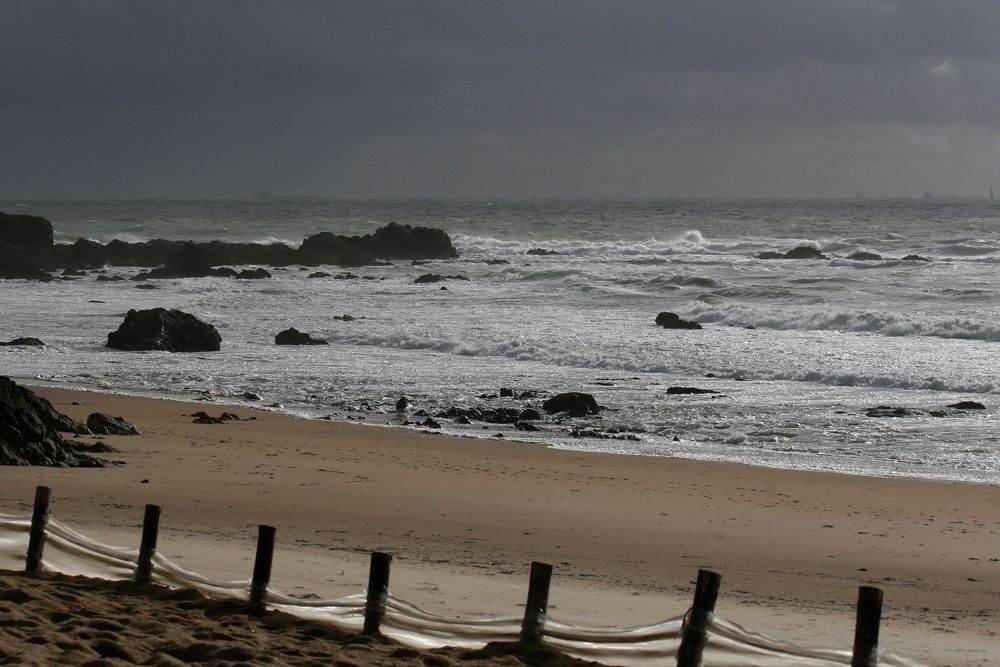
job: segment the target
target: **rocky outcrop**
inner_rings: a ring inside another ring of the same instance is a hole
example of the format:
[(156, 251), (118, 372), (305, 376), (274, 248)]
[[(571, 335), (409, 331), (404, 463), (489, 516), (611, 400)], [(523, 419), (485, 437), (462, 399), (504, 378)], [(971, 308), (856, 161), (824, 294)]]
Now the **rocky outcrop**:
[(15, 257), (5, 257), (0, 254), (0, 279), (29, 280), (47, 282), (53, 280), (53, 277), (47, 272), (35, 264), (22, 259), (16, 256), (22, 253), (24, 249), (15, 249)]
[(121, 350), (136, 351), (158, 350), (173, 352), (195, 352), (216, 351), (220, 349), (221, 337), (215, 327), (199, 320), (195, 316), (178, 310), (159, 308), (145, 310), (130, 310), (118, 330), (108, 335), (107, 347)]
[[(227, 275), (237, 275), (230, 269), (213, 268), (229, 265), (245, 265), (281, 267), (296, 264), (333, 264), (345, 266), (374, 265), (390, 259), (451, 259), (458, 256), (447, 233), (440, 229), (391, 223), (365, 236), (346, 236), (323, 232), (310, 236), (297, 249), (282, 243), (260, 244), (256, 243), (200, 242), (158, 239), (136, 243), (114, 240), (105, 244), (83, 238), (72, 244), (53, 244), (52, 224), (42, 217), (0, 214), (0, 278), (45, 279), (39, 271), (62, 269), (96, 269), (106, 265), (157, 268), (149, 277), (159, 278), (200, 277), (222, 271)], [(30, 258), (25, 258), (25, 248), (31, 248)]]
[(884, 258), (879, 254), (867, 251), (857, 250), (846, 256), (846, 259), (857, 261), (878, 261)]
[(142, 435), (142, 431), (121, 417), (115, 417), (101, 413), (91, 413), (87, 419), (87, 426), (93, 434), (102, 435)]
[(437, 283), (447, 279), (450, 280), (456, 280), (469, 281), (468, 277), (461, 275), (446, 275), (427, 273), (417, 277), (414, 281), (415, 284)]
[(655, 324), (661, 326), (666, 329), (684, 329), (699, 330), (703, 328), (699, 323), (681, 319), (677, 314), (670, 312), (660, 312), (655, 319)]
[(310, 334), (298, 331), (296, 328), (292, 327), (279, 333), (275, 337), (275, 345), (326, 345), (329, 343), (325, 340), (312, 338)]
[(65, 439), (58, 431), (87, 432), (86, 426), (56, 411), (49, 401), (38, 396), (28, 389), (17, 384), (9, 378), (0, 376), (0, 465), (39, 465), (63, 467), (101, 467), (107, 462), (81, 453), (86, 447)]
[(828, 259), (828, 257), (820, 252), (817, 248), (810, 246), (799, 246), (791, 250), (790, 250), (783, 255), (783, 259)]
[(0, 346), (36, 346), (45, 347), (45, 343), (39, 339), (32, 337), (20, 337), (7, 342), (0, 342)]
[(585, 416), (589, 414), (597, 414), (600, 408), (595, 398), (590, 394), (579, 392), (568, 392), (558, 394), (550, 398), (543, 402), (542, 407), (547, 413), (552, 414), (562, 412), (568, 412), (570, 416)]
[(53, 245), (54, 241), (53, 228), (50, 222), (43, 217), (30, 215), (9, 214), (0, 212), (0, 240), (11, 245), (33, 248), (45, 248)]
[(532, 248), (525, 252), (527, 255), (540, 256), (550, 256), (559, 255), (560, 253), (554, 250), (542, 248)]
[(769, 260), (774, 259), (829, 259), (826, 255), (822, 254), (818, 249), (812, 246), (803, 245), (783, 253), (772, 251), (763, 251), (754, 256), (757, 259)]
[(669, 395), (698, 394), (716, 394), (720, 392), (714, 390), (697, 388), (698, 387), (675, 386), (667, 387), (666, 393)]

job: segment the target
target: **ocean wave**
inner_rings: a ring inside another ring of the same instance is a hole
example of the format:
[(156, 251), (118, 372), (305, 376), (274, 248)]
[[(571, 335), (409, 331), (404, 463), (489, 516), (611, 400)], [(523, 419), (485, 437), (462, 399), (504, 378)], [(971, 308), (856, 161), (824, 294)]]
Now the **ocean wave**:
[(937, 256), (954, 257), (980, 257), (994, 255), (1000, 252), (1000, 241), (995, 240), (967, 239), (944, 244), (932, 249), (932, 254)]
[(827, 330), (869, 333), (895, 337), (922, 336), (995, 342), (1000, 341), (1000, 325), (995, 324), (992, 319), (984, 321), (958, 317), (946, 318), (904, 313), (893, 313), (867, 310), (847, 311), (820, 311), (804, 308), (784, 308), (777, 312), (773, 309), (764, 310), (740, 304), (716, 304), (696, 303), (685, 309), (685, 315), (702, 323), (714, 323), (744, 327), (748, 326), (781, 330)]
[(744, 379), (774, 381), (804, 382), (834, 386), (861, 387), (910, 390), (935, 391), (963, 394), (983, 394), (996, 393), (1000, 388), (995, 384), (990, 382), (972, 383), (951, 381), (939, 378), (917, 378), (900, 375), (876, 374), (872, 375), (854, 372), (833, 371), (829, 372), (805, 369), (779, 370), (754, 374), (741, 375)]
[[(675, 359), (667, 361), (653, 361), (640, 355), (630, 357), (594, 352), (586, 352), (554, 343), (536, 340), (518, 340), (477, 344), (453, 338), (442, 338), (418, 334), (348, 334), (334, 331), (325, 336), (330, 343), (409, 350), (425, 350), (439, 353), (466, 356), (500, 357), (518, 361), (549, 364), (555, 366), (633, 373), (702, 374), (703, 368), (686, 368)], [(958, 378), (951, 380), (880, 373), (869, 373), (839, 370), (828, 371), (804, 368), (766, 370), (734, 369), (717, 373), (716, 379), (738, 378), (742, 380), (799, 382), (837, 386), (848, 386), (910, 390), (927, 390), (971, 394), (998, 393), (1000, 387), (990, 382), (968, 382)]]
[(567, 256), (662, 257), (676, 255), (705, 254), (709, 255), (728, 254), (739, 254), (745, 252), (748, 246), (746, 240), (708, 240), (698, 230), (690, 230), (666, 240), (653, 238), (642, 240), (622, 240), (534, 239), (527, 241), (474, 236), (459, 234), (452, 235), (453, 243), (461, 256), (510, 256), (526, 254), (531, 248), (543, 248)]

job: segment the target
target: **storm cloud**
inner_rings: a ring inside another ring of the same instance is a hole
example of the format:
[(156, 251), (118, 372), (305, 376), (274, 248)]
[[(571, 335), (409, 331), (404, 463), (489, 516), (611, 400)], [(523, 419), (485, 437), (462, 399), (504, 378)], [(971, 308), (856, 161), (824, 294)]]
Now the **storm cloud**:
[(379, 2), (0, 2), (0, 197), (247, 196), (260, 189), (278, 193), (357, 197), (505, 197), (849, 196), (858, 190), (874, 195), (980, 194), (1000, 185), (1000, 6), (996, 1), (737, 0), (652, 2)]

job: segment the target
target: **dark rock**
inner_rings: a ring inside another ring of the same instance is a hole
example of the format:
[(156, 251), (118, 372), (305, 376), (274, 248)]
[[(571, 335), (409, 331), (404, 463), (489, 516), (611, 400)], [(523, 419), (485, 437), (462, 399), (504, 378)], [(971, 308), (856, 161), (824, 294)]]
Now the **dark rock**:
[(901, 258), (902, 261), (908, 261), (931, 262), (932, 260), (919, 255), (914, 254), (910, 254)]
[(451, 259), (459, 256), (446, 232), (439, 229), (418, 226), (402, 225), (395, 223), (390, 223), (376, 231), (371, 237), (365, 236), (360, 239), (361, 243), (373, 254), (379, 257), (390, 259)]
[(499, 395), (501, 398), (506, 397), (513, 397), (514, 393), (513, 389), (504, 387), (500, 389)]
[(471, 420), (466, 416), (460, 415), (454, 419), (454, 423), (465, 425), (471, 424)]
[(17, 384), (7, 377), (0, 376), (0, 465), (41, 465), (63, 467), (102, 467), (106, 462), (77, 451), (71, 442), (64, 439), (58, 431), (71, 431), (79, 434), (90, 433), (84, 425), (56, 411), (49, 401), (36, 395), (28, 389)]
[(520, 420), (528, 421), (531, 420), (538, 420), (542, 418), (542, 415), (538, 411), (533, 408), (526, 408), (520, 412), (518, 416)]
[(864, 251), (856, 251), (846, 256), (846, 259), (857, 261), (878, 261), (884, 258), (880, 255), (875, 253)]
[(503, 259), (496, 258), (484, 260), (484, 263), (488, 265), (504, 265), (509, 264), (509, 261)]
[(82, 277), (87, 275), (85, 271), (78, 269), (67, 268), (62, 271), (61, 276)]
[(356, 318), (348, 314), (345, 314), (341, 316), (334, 316), (333, 319), (346, 322), (354, 321)]
[(592, 395), (580, 392), (568, 392), (558, 394), (544, 401), (542, 406), (545, 411), (550, 414), (569, 411), (571, 416), (593, 414), (597, 414), (600, 408), (596, 400)]
[(460, 280), (469, 281), (468, 277), (461, 275), (445, 275), (428, 273), (420, 276), (413, 281), (416, 284), (435, 283), (440, 282), (446, 279), (453, 280)]
[(0, 346), (38, 346), (45, 347), (45, 343), (39, 339), (32, 337), (19, 337), (7, 342), (0, 342)]
[(876, 407), (867, 409), (865, 412), (866, 416), (877, 418), (897, 418), (927, 416), (929, 414), (927, 411), (907, 408), (881, 405)]
[(536, 398), (538, 396), (538, 392), (533, 390), (528, 390), (521, 393), (518, 397), (519, 399), (524, 400)]
[(961, 401), (957, 403), (948, 405), (946, 407), (959, 410), (984, 410), (987, 408), (981, 403), (973, 401)]
[(530, 422), (526, 421), (519, 421), (514, 423), (514, 428), (521, 431), (531, 432), (540, 431), (541, 429)]
[(23, 259), (15, 258), (0, 258), (0, 279), (14, 279), (31, 280), (43, 282), (47, 282), (53, 279), (51, 275), (35, 264)]
[(397, 412), (404, 412), (407, 408), (409, 404), (408, 400), (405, 396), (401, 396), (395, 404), (395, 408)]
[(199, 320), (193, 315), (177, 310), (169, 310), (162, 308), (145, 310), (130, 310), (118, 330), (108, 335), (107, 347), (124, 350), (136, 351), (159, 350), (173, 352), (193, 352), (216, 351), (220, 349), (221, 337), (215, 327)]
[(428, 416), (420, 425), (425, 427), (437, 429), (441, 427), (440, 423)]
[(448, 288), (446, 286), (442, 286), (438, 289), (440, 289), (440, 291), (448, 291)]
[(822, 259), (824, 260), (829, 258), (820, 252), (817, 248), (810, 246), (799, 246), (783, 254), (782, 259), (812, 259), (817, 260)]
[(666, 393), (669, 394), (718, 394), (718, 391), (706, 389), (702, 389), (694, 387), (673, 386), (667, 388)]
[(359, 279), (359, 276), (350, 272), (342, 272), (335, 275), (333, 279), (340, 280), (346, 280)]
[(260, 395), (254, 392), (247, 391), (243, 393), (242, 397), (246, 400), (258, 401), (263, 399)]
[(271, 278), (272, 274), (262, 268), (258, 268), (254, 269), (244, 269), (234, 276), (238, 279), (262, 279)]
[(300, 332), (293, 327), (279, 333), (275, 337), (275, 345), (326, 345), (329, 343), (325, 340), (312, 338), (309, 333)]
[(527, 255), (542, 256), (548, 256), (559, 255), (560, 253), (554, 250), (542, 248), (532, 248), (525, 252)]
[(119, 450), (102, 441), (97, 441), (90, 443), (74, 440), (66, 441), (76, 453), (85, 453), (89, 454), (98, 453), (113, 453)]
[(122, 276), (118, 275), (106, 276), (108, 275), (98, 275), (95, 281), (102, 282), (114, 282), (123, 281), (126, 279)]
[(203, 424), (221, 424), (230, 421), (239, 421), (240, 419), (237, 415), (228, 412), (224, 412), (218, 417), (214, 417), (203, 411), (199, 411), (190, 415), (195, 418), (192, 423)]
[(309, 274), (308, 278), (312, 279), (317, 278), (328, 278), (332, 275), (326, 272), (318, 271), (313, 273)]
[(444, 280), (444, 276), (439, 274), (424, 274), (415, 279), (414, 282), (416, 284), (435, 283)]
[(149, 290), (153, 290), (158, 289), (158, 285), (148, 283), (144, 283), (135, 286), (136, 289)]
[(53, 227), (47, 219), (39, 216), (16, 214), (9, 214), (0, 212), (0, 240), (11, 245), (36, 248), (46, 248), (52, 246), (54, 242)]
[(765, 260), (782, 259), (785, 257), (782, 253), (773, 251), (763, 251), (754, 256), (757, 259)]
[(101, 413), (91, 413), (87, 419), (87, 426), (92, 433), (99, 435), (142, 435), (142, 431), (121, 417), (114, 417)]
[(684, 329), (699, 330), (703, 328), (699, 323), (692, 321), (684, 320), (674, 313), (665, 311), (658, 314), (655, 319), (655, 324), (661, 326), (666, 329)]

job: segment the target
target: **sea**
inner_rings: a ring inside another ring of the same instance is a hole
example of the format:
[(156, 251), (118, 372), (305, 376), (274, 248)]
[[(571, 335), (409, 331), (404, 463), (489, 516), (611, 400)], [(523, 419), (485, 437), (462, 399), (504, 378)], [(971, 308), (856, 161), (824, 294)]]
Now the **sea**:
[[(199, 278), (156, 281), (157, 289), (139, 290), (135, 281), (96, 282), (96, 274), (45, 283), (0, 280), (0, 340), (33, 335), (48, 344), (43, 348), (0, 347), (0, 373), (28, 383), (205, 402), (262, 407), (306, 417), (436, 431), (469, 437), (523, 441), (563, 449), (744, 463), (779, 468), (998, 484), (1000, 475), (1000, 203), (984, 199), (719, 200), (611, 201), (568, 200), (384, 201), (260, 197), (241, 200), (104, 200), (0, 201), (0, 211), (42, 215), (54, 225), (56, 242), (165, 239), (282, 242), (294, 246), (317, 231), (365, 235), (390, 222), (438, 227), (448, 232), (460, 256), (453, 260), (366, 267), (272, 267), (270, 279)], [(121, 352), (104, 346), (129, 309), (178, 308), (216, 326), (223, 339), (219, 353)], [(436, 417), (450, 408), (527, 408), (565, 390), (592, 393), (604, 410), (581, 418), (547, 417), (531, 432), (508, 425)], [(275, 346), (274, 335), (291, 326), (328, 341), (326, 346)], [(783, 252), (805, 245), (820, 250), (828, 259), (756, 259), (759, 252)], [(661, 310), (701, 323), (702, 330), (663, 329), (653, 322)], [(425, 272), (458, 277), (427, 285), (413, 282)], [(907, 409), (898, 417), (868, 415), (877, 406)], [(314, 271), (353, 273), (357, 278), (309, 278)], [(961, 400), (982, 403), (983, 410), (946, 409)], [(139, 268), (105, 267), (107, 275), (134, 276)], [(695, 387), (716, 393), (676, 394), (670, 387)], [(409, 404), (405, 414), (395, 409), (401, 395)], [(859, 251), (882, 259), (853, 259)]]

